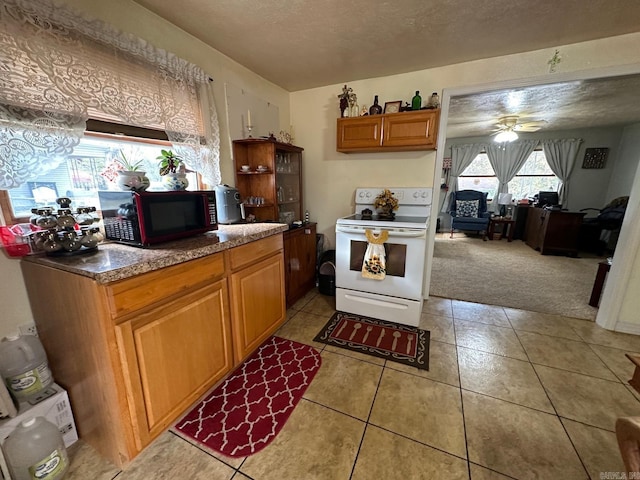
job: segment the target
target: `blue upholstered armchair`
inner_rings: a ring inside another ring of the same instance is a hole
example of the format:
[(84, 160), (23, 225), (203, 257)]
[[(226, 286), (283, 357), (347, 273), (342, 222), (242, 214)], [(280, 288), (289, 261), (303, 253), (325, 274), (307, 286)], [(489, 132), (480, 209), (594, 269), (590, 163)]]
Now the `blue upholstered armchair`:
[(485, 241), (491, 215), (487, 210), (487, 193), (473, 190), (461, 190), (452, 193), (450, 206), (451, 222), (451, 233), (450, 238), (452, 238), (454, 229), (464, 231), (476, 231), (482, 234), (483, 239)]

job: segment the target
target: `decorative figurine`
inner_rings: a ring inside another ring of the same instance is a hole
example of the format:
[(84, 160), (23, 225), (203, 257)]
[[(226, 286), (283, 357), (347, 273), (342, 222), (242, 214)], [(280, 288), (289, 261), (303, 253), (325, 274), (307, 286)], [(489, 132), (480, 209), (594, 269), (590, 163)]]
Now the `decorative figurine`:
[(353, 89), (349, 87), (345, 84), (342, 90), (342, 93), (337, 96), (340, 100), (340, 113), (341, 117), (345, 117), (345, 112), (349, 106), (349, 101), (350, 97), (353, 93)]
[(355, 117), (359, 116), (359, 107), (357, 103), (357, 97), (355, 93), (351, 93), (348, 100), (349, 102), (349, 116), (351, 117)]

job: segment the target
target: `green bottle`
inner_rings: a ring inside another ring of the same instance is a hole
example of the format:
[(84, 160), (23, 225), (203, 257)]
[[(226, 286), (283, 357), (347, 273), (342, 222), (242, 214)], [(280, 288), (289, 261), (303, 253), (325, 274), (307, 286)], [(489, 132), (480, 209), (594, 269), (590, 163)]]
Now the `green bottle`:
[(412, 110), (420, 110), (422, 106), (422, 100), (418, 90), (415, 95), (412, 99)]

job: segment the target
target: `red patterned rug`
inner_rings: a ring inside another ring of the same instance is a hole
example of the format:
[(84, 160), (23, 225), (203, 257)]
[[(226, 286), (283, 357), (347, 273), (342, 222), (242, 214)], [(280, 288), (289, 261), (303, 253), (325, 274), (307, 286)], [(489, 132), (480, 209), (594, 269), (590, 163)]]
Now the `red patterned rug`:
[(421, 369), (428, 370), (429, 362), (429, 350), (430, 332), (413, 327), (338, 311), (331, 318), (314, 340), (320, 342), (359, 352), (368, 354), (396, 362), (414, 366)]
[(174, 432), (229, 457), (243, 457), (257, 452), (265, 447), (277, 436), (322, 364), (320, 355), (313, 347), (274, 336), (268, 340), (228, 378), (208, 395), (174, 426)]

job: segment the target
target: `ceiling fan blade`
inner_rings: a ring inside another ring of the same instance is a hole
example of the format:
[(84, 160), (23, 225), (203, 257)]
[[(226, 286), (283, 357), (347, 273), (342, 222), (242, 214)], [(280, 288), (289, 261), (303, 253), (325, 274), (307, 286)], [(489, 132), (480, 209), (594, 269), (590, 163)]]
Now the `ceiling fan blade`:
[(541, 126), (533, 125), (528, 125), (524, 124), (526, 125), (517, 125), (514, 129), (515, 131), (522, 132), (535, 132), (539, 130), (540, 130)]

